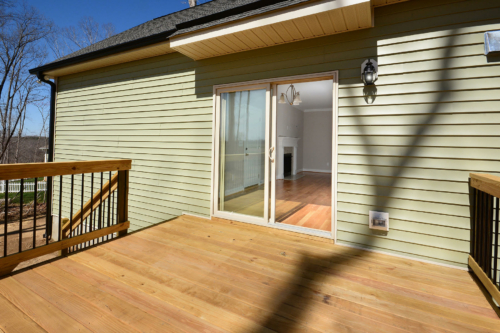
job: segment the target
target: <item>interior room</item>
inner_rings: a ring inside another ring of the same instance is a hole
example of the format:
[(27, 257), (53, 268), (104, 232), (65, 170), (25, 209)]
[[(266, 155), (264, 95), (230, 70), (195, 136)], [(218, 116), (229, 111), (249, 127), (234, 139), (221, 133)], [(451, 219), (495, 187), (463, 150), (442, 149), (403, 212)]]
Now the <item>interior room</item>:
[[(276, 132), (271, 134), (276, 136), (275, 157), (276, 172), (274, 185), (270, 176), (271, 186), (275, 188), (275, 203), (269, 201), (270, 206), (275, 205), (275, 222), (279, 223), (324, 231), (331, 231), (332, 129), (333, 80), (325, 80), (282, 85), (277, 85)], [(265, 191), (266, 121), (270, 121), (266, 115), (266, 89), (255, 89), (246, 91), (225, 92), (221, 94), (219, 172), (219, 194), (218, 207), (220, 211), (239, 214), (260, 219), (265, 217), (265, 209), (266, 195)]]
[(278, 85), (278, 92), (279, 102), (277, 108), (276, 185), (276, 222), (327, 231), (331, 231), (331, 227), (332, 129), (333, 82), (329, 80), (323, 81), (307, 82), (290, 85)]

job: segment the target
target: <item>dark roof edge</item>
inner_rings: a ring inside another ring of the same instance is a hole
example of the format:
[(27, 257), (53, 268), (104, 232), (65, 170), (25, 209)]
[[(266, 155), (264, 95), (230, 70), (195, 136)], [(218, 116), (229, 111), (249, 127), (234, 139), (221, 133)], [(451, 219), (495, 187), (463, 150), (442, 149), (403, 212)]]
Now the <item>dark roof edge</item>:
[(81, 55), (45, 65), (28, 70), (30, 74), (35, 74), (39, 72), (43, 72), (56, 69), (67, 66), (72, 65), (86, 61), (95, 59), (114, 54), (150, 45), (168, 40), (168, 37), (177, 30), (169, 30), (169, 31), (128, 42), (92, 52)]
[(189, 28), (195, 26), (207, 23), (221, 19), (244, 12), (250, 11), (281, 2), (288, 1), (286, 0), (263, 0), (254, 2), (220, 12), (209, 15), (188, 21), (180, 23), (176, 25), (177, 30), (181, 30)]

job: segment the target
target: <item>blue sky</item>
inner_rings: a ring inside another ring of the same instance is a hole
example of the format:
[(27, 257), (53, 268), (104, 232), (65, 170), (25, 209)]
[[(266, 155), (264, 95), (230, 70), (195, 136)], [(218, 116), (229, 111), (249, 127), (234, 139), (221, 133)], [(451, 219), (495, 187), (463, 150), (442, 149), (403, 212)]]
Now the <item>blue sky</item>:
[(84, 16), (93, 16), (99, 23), (114, 23), (118, 33), (155, 18), (177, 11), (188, 8), (187, 0), (85, 0), (28, 0), (27, 2), (40, 10), (46, 16), (54, 21), (57, 25), (61, 26), (76, 25), (80, 18)]
[[(55, 24), (62, 27), (76, 24), (83, 16), (92, 16), (100, 23), (113, 23), (116, 28), (116, 33), (119, 33), (147, 21), (173, 12), (188, 8), (187, 0), (27, 0), (27, 3), (37, 8), (48, 18), (54, 21)], [(37, 110), (29, 110), (26, 125), (27, 130), (31, 134), (38, 134), (41, 127), (41, 121)]]

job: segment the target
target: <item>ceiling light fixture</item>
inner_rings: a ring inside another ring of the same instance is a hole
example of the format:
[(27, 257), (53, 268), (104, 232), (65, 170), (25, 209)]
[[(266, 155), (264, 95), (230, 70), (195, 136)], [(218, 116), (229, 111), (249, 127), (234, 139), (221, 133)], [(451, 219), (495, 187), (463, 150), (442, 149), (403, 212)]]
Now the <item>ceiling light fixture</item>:
[[(281, 93), (281, 95), (279, 99), (279, 104), (284, 104), (288, 102), (289, 105), (298, 105), (302, 102), (300, 96), (300, 92), (297, 92), (293, 84), (291, 84), (288, 88), (286, 92), (287, 93)], [(289, 90), (290, 92), (290, 99), (289, 96)]]

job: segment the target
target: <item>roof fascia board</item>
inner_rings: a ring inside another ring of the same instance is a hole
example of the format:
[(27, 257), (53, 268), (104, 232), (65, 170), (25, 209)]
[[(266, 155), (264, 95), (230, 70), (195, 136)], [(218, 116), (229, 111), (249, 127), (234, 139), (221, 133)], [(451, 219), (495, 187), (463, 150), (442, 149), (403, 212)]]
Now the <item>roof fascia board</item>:
[(288, 21), (294, 19), (316, 14), (362, 3), (370, 2), (370, 0), (324, 0), (321, 1), (285, 9), (262, 15), (252, 18), (248, 18), (231, 24), (227, 24), (210, 28), (199, 32), (188, 33), (184, 35), (174, 36), (170, 38), (171, 46), (173, 49), (185, 45), (238, 32), (252, 29), (280, 22)]
[(121, 52), (101, 57), (54, 69), (44, 71), (45, 76), (58, 77), (77, 73), (111, 66), (134, 61), (163, 55), (176, 52), (176, 51), (170, 48), (170, 44), (168, 40), (164, 41), (164, 42), (152, 44), (147, 46), (132, 49), (128, 51)]
[(171, 30), (155, 35), (117, 45), (93, 52), (88, 53), (83, 55), (48, 64), (28, 70), (30, 74), (35, 74), (39, 72), (44, 72), (68, 66), (95, 59), (138, 48), (161, 42), (167, 41), (168, 37), (176, 30)]

